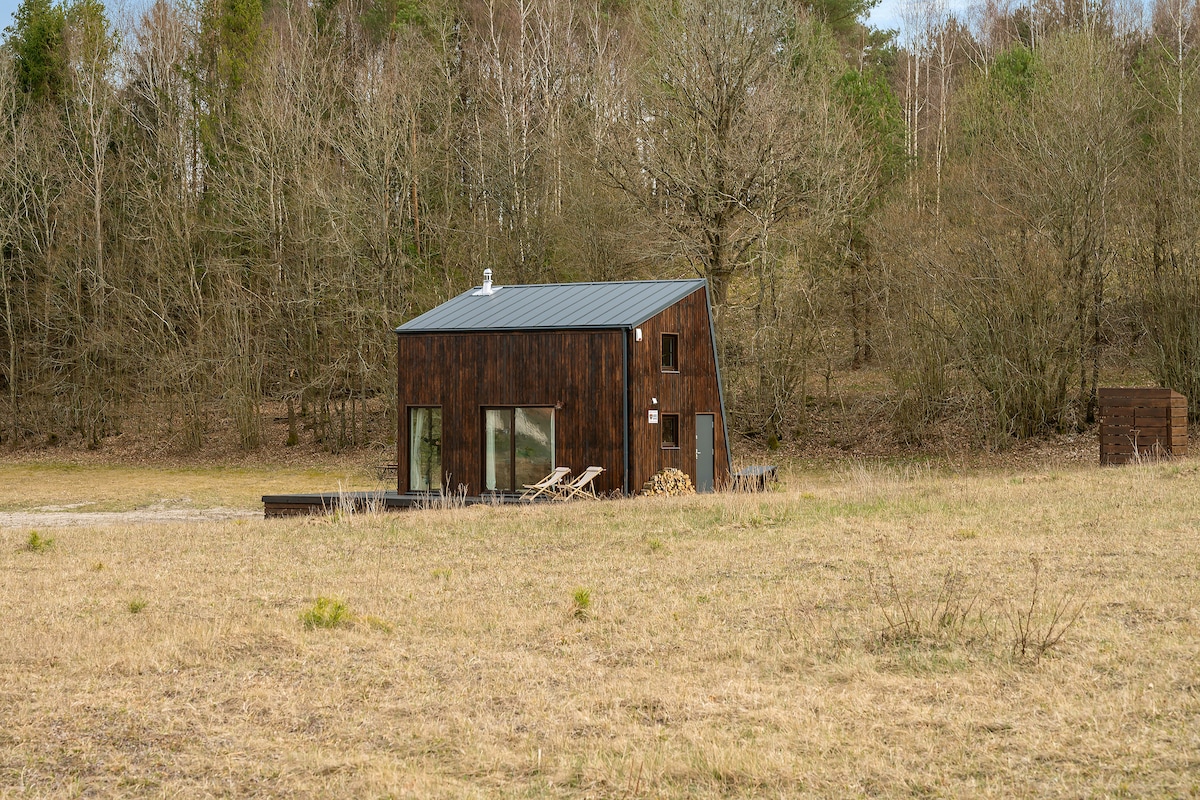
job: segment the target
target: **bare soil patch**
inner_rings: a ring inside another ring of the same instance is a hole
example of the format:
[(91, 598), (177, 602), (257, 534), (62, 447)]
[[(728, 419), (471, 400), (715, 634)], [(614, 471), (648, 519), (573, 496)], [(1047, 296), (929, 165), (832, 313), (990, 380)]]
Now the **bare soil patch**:
[(78, 511), (64, 506), (43, 506), (20, 512), (10, 512), (0, 511), (0, 528), (89, 527), (100, 527), (116, 525), (139, 525), (159, 523), (212, 522), (255, 518), (262, 514), (243, 509), (221, 508), (179, 508), (155, 507), (126, 511), (98, 512)]

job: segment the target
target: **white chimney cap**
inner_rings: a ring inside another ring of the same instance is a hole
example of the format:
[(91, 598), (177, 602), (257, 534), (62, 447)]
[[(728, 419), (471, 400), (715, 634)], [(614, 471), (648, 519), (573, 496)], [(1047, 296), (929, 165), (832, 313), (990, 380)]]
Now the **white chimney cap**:
[(482, 287), (471, 295), (474, 296), (488, 296), (493, 294), (502, 287), (498, 286), (493, 286), (491, 278), (493, 273), (489, 267), (484, 270), (484, 279)]

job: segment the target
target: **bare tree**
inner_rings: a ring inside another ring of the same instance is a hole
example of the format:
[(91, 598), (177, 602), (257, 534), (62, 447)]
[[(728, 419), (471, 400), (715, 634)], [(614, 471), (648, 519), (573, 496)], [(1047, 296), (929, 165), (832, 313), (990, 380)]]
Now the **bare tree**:
[(1029, 226), (1054, 242), (1059, 251), (1064, 280), (1074, 287), (1079, 357), (1079, 403), (1085, 423), (1095, 421), (1102, 341), (1101, 316), (1105, 298), (1105, 283), (1114, 255), (1110, 238), (1113, 214), (1130, 145), (1128, 105), (1120, 58), (1111, 41), (1089, 32), (1063, 34), (1042, 41), (1038, 54), (1049, 78), (1033, 92), (1028, 118), (1013, 120), (1000, 149), (1001, 179), (1005, 194), (997, 198)]
[[(642, 90), (622, 111), (625, 126), (608, 161), (608, 173), (616, 184), (637, 198), (664, 223), (671, 236), (671, 252), (709, 280), (717, 310), (728, 304), (731, 281), (750, 264), (750, 250), (760, 238), (764, 222), (771, 224), (795, 213), (800, 203), (802, 177), (777, 167), (796, 163), (816, 122), (806, 118), (803, 98), (806, 88), (798, 81), (790, 22), (794, 22), (783, 6), (767, 0), (710, 0), (680, 4), (677, 13), (664, 11), (651, 17), (647, 61), (642, 70)], [(772, 180), (781, 182), (768, 204), (767, 195)], [(814, 69), (817, 79), (829, 79)]]
[[(10, 263), (13, 259), (13, 241), (17, 230), (16, 205), (6, 202), (0, 204), (0, 289), (3, 293), (3, 332), (5, 340), (4, 386), (8, 399), (9, 413), (5, 415), (6, 422), (1, 436), (10, 441), (17, 439), (18, 389), (17, 360), (20, 343), (15, 314), (16, 274)], [(0, 190), (5, 198), (12, 198), (13, 180), (17, 173), (15, 140), (18, 103), (17, 88), (10, 58), (0, 50), (0, 164)]]

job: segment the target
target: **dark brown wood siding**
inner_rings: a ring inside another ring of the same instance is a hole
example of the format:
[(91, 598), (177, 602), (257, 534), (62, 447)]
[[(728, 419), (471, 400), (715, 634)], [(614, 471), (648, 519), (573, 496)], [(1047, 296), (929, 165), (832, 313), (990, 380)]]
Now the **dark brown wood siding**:
[(1188, 444), (1187, 417), (1187, 398), (1169, 389), (1161, 388), (1099, 388), (1100, 444), (1100, 461), (1102, 465), (1121, 464), (1162, 455), (1186, 456)]
[(570, 467), (576, 475), (592, 464), (607, 469), (593, 483), (598, 492), (621, 490), (624, 482), (624, 408), (623, 385), (624, 332), (608, 331), (430, 333), (398, 335), (398, 489), (402, 494), (408, 490), (408, 406), (438, 406), (442, 407), (443, 472), (448, 474), (447, 491), (465, 483), (469, 496), (482, 492), (482, 408), (493, 406), (555, 406), (556, 464)]
[[(630, 490), (636, 493), (655, 472), (667, 467), (678, 468), (696, 481), (696, 414), (712, 414), (714, 418), (714, 481), (717, 489), (727, 485), (730, 479), (728, 447), (725, 436), (715, 354), (713, 350), (706, 294), (702, 288), (639, 326), (642, 331), (642, 342), (629, 339), (631, 409), (630, 414), (631, 441)], [(648, 412), (654, 408), (661, 414), (679, 413), (679, 449), (661, 449), (661, 425), (650, 424)], [(663, 333), (678, 335), (678, 372), (662, 372), (661, 350)]]

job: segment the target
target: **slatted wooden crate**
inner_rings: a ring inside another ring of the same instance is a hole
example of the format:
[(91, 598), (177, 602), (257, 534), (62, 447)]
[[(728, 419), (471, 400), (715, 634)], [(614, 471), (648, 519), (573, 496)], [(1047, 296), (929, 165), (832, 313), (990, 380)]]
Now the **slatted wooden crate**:
[(1122, 464), (1146, 458), (1187, 455), (1187, 398), (1169, 389), (1157, 388), (1100, 388), (1099, 393), (1100, 439), (1100, 464)]

